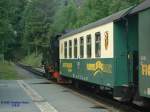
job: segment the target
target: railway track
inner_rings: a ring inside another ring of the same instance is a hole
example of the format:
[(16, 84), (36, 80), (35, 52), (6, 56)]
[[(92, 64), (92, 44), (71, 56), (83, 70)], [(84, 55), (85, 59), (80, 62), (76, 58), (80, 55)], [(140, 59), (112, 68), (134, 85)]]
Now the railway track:
[[(103, 108), (101, 107), (105, 108), (111, 112), (149, 112), (148, 108), (147, 110), (141, 107), (139, 107), (133, 104), (129, 103), (121, 103), (113, 99), (111, 95), (106, 93), (99, 93), (95, 92), (90, 88), (79, 89), (75, 87), (72, 85), (61, 85), (68, 88), (69, 88), (72, 93), (77, 95), (92, 102), (97, 104), (94, 108)], [(113, 111), (113, 110), (117, 110), (118, 111)], [(91, 92), (92, 91), (94, 92)], [(100, 107), (99, 106), (100, 104)]]
[[(107, 94), (108, 95), (101, 93), (102, 94), (98, 93), (92, 93), (91, 95), (90, 88), (88, 89), (90, 90), (80, 90), (76, 89), (73, 87), (71, 87), (72, 90), (77, 92), (79, 95), (86, 96), (85, 98), (88, 99), (92, 100), (91, 99), (98, 104), (101, 103), (99, 104), (103, 104), (103, 107), (106, 108), (111, 111), (112, 110), (118, 110), (118, 112), (146, 112), (141, 110), (143, 109), (132, 104), (129, 104), (121, 103), (115, 100), (111, 97), (111, 94), (110, 96)], [(98, 107), (98, 106), (97, 104), (97, 109)]]
[[(62, 86), (69, 89), (69, 92), (87, 100), (96, 104), (94, 108), (103, 108), (109, 110), (111, 112), (149, 112), (150, 109), (148, 108), (139, 107), (131, 103), (121, 103), (113, 99), (110, 94), (106, 94), (105, 92), (105, 94), (100, 92), (94, 92), (92, 88), (87, 87), (81, 88), (83, 89), (77, 88), (71, 84), (59, 84)], [(26, 66), (21, 64), (16, 64), (19, 66), (25, 69), (26, 69), (26, 70), (38, 75), (43, 76), (44, 73), (34, 69), (30, 66)], [(53, 83), (57, 84), (56, 81), (52, 80)], [(118, 111), (113, 111), (116, 110)]]

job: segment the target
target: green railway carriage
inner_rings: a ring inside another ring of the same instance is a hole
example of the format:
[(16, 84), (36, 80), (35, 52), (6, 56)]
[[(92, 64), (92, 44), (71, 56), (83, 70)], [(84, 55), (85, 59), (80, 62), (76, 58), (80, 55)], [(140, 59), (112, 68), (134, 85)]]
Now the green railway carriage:
[(147, 0), (135, 7), (131, 7), (114, 14), (98, 21), (85, 26), (74, 31), (64, 35), (60, 38), (59, 43), (60, 72), (61, 76), (82, 81), (84, 82), (88, 82), (87, 84), (95, 85), (99, 87), (103, 86), (109, 88), (112, 90), (113, 96), (116, 99), (120, 101), (129, 101), (132, 99), (136, 100), (141, 96), (148, 98), (150, 98), (150, 54), (149, 50), (150, 48), (149, 44), (150, 40), (150, 0)]
[(137, 14), (138, 18), (138, 36), (139, 44), (138, 42), (139, 46), (139, 90), (140, 96), (147, 97), (145, 98), (150, 98), (150, 1), (148, 0), (147, 0), (141, 4), (134, 9), (132, 10), (131, 14), (132, 16), (136, 16)]
[[(115, 99), (120, 100), (128, 100), (130, 99), (129, 95), (130, 89), (132, 86), (133, 79), (132, 75), (128, 72), (130, 68), (129, 66), (128, 59), (128, 51), (127, 42), (128, 38), (126, 34), (126, 19), (125, 17), (132, 8), (132, 7), (129, 8), (124, 10), (103, 19), (74, 31), (63, 36), (62, 37), (59, 41), (60, 51), (59, 50), (60, 58), (60, 73), (62, 76), (71, 78), (76, 79), (94, 84), (103, 86), (108, 87), (113, 89), (113, 95)], [(133, 24), (132, 28), (131, 35), (136, 35), (136, 32)], [(136, 43), (135, 45), (131, 47), (133, 51), (137, 50)], [(132, 22), (136, 22), (137, 21), (131, 20)]]

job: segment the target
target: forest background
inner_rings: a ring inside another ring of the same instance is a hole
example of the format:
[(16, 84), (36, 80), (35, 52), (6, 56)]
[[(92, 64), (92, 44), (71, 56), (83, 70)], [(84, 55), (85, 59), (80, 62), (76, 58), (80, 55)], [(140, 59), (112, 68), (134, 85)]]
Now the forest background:
[(55, 37), (55, 35), (76, 29), (83, 26), (112, 14), (118, 11), (138, 4), (145, 0), (0, 0), (0, 60), (15, 61), (22, 60), (23, 62), (28, 64), (39, 65), (41, 61), (43, 52), (42, 51), (50, 46), (50, 40)]

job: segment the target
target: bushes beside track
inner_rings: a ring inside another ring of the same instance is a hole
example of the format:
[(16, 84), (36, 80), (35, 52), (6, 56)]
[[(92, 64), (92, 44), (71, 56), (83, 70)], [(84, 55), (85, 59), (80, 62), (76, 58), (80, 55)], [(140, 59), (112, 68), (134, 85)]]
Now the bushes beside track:
[(42, 54), (38, 54), (36, 57), (35, 53), (33, 53), (30, 55), (25, 57), (21, 62), (22, 64), (27, 65), (34, 67), (40, 67), (41, 66)]

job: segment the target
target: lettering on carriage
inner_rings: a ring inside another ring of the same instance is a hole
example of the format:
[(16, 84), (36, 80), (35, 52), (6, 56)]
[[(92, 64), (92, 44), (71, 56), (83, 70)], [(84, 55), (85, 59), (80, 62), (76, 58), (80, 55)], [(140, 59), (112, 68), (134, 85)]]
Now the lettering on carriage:
[(141, 65), (142, 69), (142, 75), (145, 76), (150, 76), (150, 64), (143, 64)]
[(87, 65), (87, 69), (88, 71), (92, 71), (95, 73), (93, 75), (95, 76), (99, 73), (97, 72), (102, 72), (110, 74), (112, 73), (112, 65), (110, 64), (105, 64), (100, 61), (95, 62), (97, 63), (91, 64), (92, 63), (88, 64)]
[(62, 67), (67, 69), (68, 72), (72, 72), (72, 63), (63, 63)]

